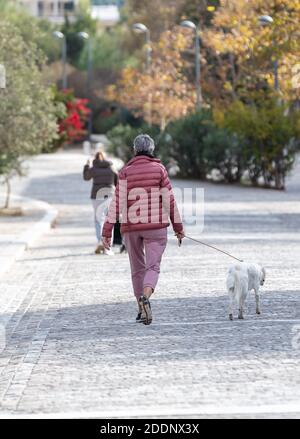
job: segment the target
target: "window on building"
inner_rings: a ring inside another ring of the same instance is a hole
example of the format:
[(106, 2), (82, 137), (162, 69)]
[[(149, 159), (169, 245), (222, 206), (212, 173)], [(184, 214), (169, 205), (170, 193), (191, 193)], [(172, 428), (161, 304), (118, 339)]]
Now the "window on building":
[(97, 6), (112, 6), (110, 5), (121, 7), (124, 5), (124, 0), (92, 0), (92, 5)]
[(74, 2), (72, 1), (67, 1), (64, 5), (64, 9), (67, 11), (74, 11), (75, 7)]
[(42, 1), (38, 1), (38, 16), (40, 17), (44, 16), (44, 2)]

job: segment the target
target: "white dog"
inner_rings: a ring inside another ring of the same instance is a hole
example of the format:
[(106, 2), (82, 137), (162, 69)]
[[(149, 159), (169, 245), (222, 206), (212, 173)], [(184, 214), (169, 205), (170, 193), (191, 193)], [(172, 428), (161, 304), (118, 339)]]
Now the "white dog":
[(266, 277), (266, 269), (256, 264), (241, 263), (231, 266), (229, 269), (227, 277), (227, 288), (229, 296), (229, 319), (233, 321), (233, 305), (235, 298), (239, 306), (239, 312), (238, 319), (244, 319), (244, 312), (245, 302), (248, 294), (251, 290), (255, 290), (256, 306), (256, 313), (261, 315), (260, 302), (260, 295), (259, 291), (260, 287), (264, 285)]

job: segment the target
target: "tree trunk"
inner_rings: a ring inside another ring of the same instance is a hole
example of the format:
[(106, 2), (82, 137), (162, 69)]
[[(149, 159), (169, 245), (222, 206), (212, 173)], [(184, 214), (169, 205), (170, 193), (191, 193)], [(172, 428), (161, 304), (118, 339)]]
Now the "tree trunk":
[(285, 188), (285, 177), (284, 172), (282, 169), (280, 162), (276, 162), (275, 175), (275, 188), (280, 190), (284, 190)]
[(264, 182), (264, 184), (267, 188), (270, 184), (268, 178), (268, 176), (266, 172), (265, 168), (264, 166), (262, 171)]
[(9, 208), (10, 201), (11, 189), (10, 181), (8, 177), (7, 176), (5, 180), (6, 188), (6, 196), (4, 208), (7, 209)]

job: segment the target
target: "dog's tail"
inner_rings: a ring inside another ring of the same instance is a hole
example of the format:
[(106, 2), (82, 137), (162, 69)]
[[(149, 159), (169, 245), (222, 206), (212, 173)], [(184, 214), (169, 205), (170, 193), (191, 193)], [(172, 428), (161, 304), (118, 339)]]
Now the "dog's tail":
[(237, 282), (237, 277), (235, 271), (231, 271), (228, 273), (227, 280), (227, 288), (229, 292), (233, 293), (235, 290), (235, 289)]
[(241, 291), (241, 284), (239, 274), (240, 267), (236, 266), (238, 267), (234, 267), (234, 269), (230, 270), (227, 277), (227, 288), (229, 293), (234, 294), (235, 298), (238, 299), (240, 295)]

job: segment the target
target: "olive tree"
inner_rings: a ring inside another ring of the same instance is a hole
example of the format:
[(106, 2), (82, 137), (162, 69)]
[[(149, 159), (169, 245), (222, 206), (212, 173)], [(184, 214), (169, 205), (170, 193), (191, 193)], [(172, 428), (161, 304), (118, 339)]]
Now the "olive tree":
[(42, 72), (45, 62), (44, 54), (33, 41), (25, 40), (20, 30), (4, 18), (0, 18), (0, 64), (4, 65), (6, 72), (6, 88), (0, 90), (0, 175), (7, 185), (7, 194), (5, 208), (9, 206), (9, 183), (12, 176), (17, 173), (21, 173), (22, 163), (26, 157), (39, 153), (44, 147), (55, 139), (57, 135), (56, 115), (57, 111), (53, 98), (53, 91), (43, 84), (42, 77)]

